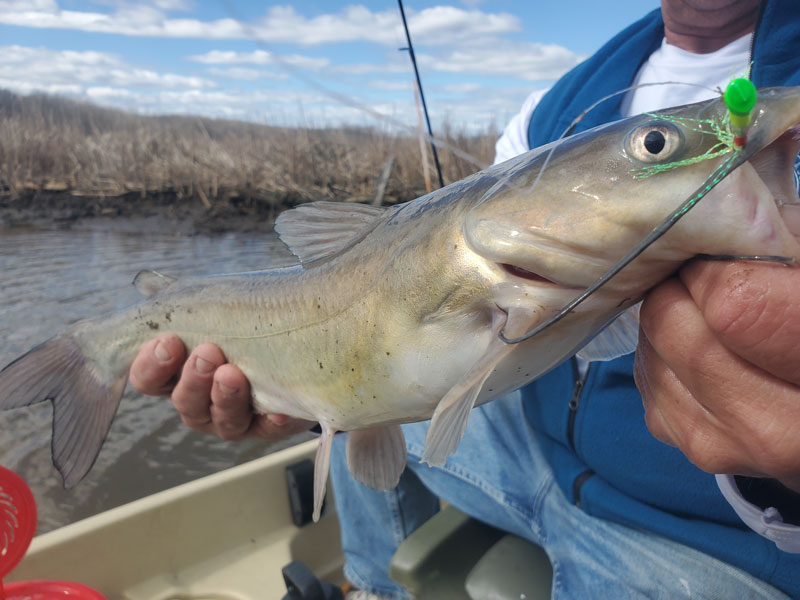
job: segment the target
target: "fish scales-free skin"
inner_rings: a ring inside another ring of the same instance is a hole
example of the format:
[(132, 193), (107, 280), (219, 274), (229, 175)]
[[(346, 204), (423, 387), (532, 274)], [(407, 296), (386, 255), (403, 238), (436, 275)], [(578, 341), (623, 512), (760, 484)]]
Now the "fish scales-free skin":
[[(250, 379), (255, 410), (319, 421), (322, 427), (315, 482), (316, 518), (321, 505), (333, 432), (348, 431), (348, 464), (357, 480), (382, 490), (395, 485), (405, 463), (405, 447), (398, 424), (432, 418), (424, 460), (439, 465), (456, 449), (472, 407), (533, 380), (583, 348), (591, 358), (607, 359), (630, 351), (635, 343), (635, 318), (626, 312), (628, 334), (618, 335), (620, 318), (593, 342), (595, 335), (694, 255), (800, 255), (795, 236), (783, 222), (798, 222), (791, 168), (799, 146), (800, 88), (761, 90), (746, 148), (753, 158), (722, 180), (683, 220), (564, 319), (521, 344), (505, 344), (498, 336), (517, 337), (545, 321), (592, 283), (700, 187), (729, 155), (687, 163), (721, 142), (716, 136), (696, 131), (696, 119), (721, 123), (726, 110), (719, 100), (632, 118), (594, 129), (495, 166), (409, 203), (385, 209), (318, 202), (281, 215), (275, 228), (303, 264), (274, 270), (176, 281), (152, 272), (141, 272), (134, 283), (148, 298), (125, 312), (84, 321), (42, 344), (0, 371), (0, 408), (11, 409), (50, 399), (54, 405), (53, 457), (68, 486), (77, 483), (92, 466), (117, 407), (133, 359), (142, 343), (160, 333), (177, 333), (189, 348), (211, 341)], [(660, 131), (665, 143), (654, 154), (640, 141), (653, 130)], [(678, 162), (681, 166), (637, 178), (638, 168)]]

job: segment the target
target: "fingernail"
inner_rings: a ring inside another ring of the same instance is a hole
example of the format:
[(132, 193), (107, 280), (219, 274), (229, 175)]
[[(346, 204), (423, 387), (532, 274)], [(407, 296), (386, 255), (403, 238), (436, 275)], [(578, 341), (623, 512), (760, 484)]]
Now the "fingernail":
[(198, 356), (195, 359), (195, 368), (199, 373), (206, 374), (214, 370), (214, 365), (213, 363), (202, 358)]
[(162, 362), (166, 362), (171, 359), (171, 355), (167, 349), (165, 344), (163, 342), (159, 342), (155, 348), (154, 353), (157, 359)]
[(235, 391), (236, 393), (236, 388), (223, 383), (218, 381), (217, 384), (218, 387), (221, 392), (226, 395), (232, 395)]
[(289, 421), (289, 417), (285, 415), (279, 414), (268, 414), (266, 418), (275, 425), (278, 426), (283, 426)]

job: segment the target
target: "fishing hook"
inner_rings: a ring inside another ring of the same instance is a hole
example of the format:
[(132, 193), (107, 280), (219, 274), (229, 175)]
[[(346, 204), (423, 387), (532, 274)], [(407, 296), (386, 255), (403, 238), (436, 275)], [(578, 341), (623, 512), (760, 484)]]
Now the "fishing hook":
[(583, 292), (568, 303), (553, 316), (543, 323), (519, 337), (513, 338), (506, 337), (502, 329), (498, 337), (507, 344), (516, 344), (527, 340), (540, 333), (562, 319), (612, 278), (662, 236), (686, 214), (702, 198), (733, 170), (745, 162), (753, 154), (742, 149), (735, 149), (733, 154), (721, 163), (708, 177), (703, 184), (672, 213), (659, 224), (631, 250), (606, 272)]

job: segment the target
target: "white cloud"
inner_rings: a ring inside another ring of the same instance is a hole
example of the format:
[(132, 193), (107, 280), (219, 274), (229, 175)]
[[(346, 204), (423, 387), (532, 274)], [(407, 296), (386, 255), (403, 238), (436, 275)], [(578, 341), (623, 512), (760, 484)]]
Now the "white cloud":
[(161, 89), (166, 88), (213, 88), (217, 83), (204, 78), (167, 73), (161, 73), (131, 66), (112, 54), (93, 51), (58, 51), (45, 48), (15, 46), (0, 47), (0, 79), (6, 82), (3, 86), (14, 90), (28, 92), (34, 90), (53, 92), (61, 88), (67, 93), (76, 93), (84, 86), (94, 85), (99, 87), (110, 86), (141, 87)]
[(385, 74), (386, 73), (412, 73), (412, 68), (410, 62), (406, 61), (397, 61), (386, 63), (361, 63), (332, 65), (331, 70), (339, 73), (355, 75), (365, 75), (375, 73)]
[(189, 56), (190, 60), (206, 64), (257, 64), (261, 65), (278, 64), (288, 65), (292, 67), (314, 70), (318, 70), (328, 67), (332, 61), (326, 58), (311, 57), (294, 54), (277, 54), (263, 50), (258, 50), (251, 52), (241, 52), (213, 50), (204, 54)]
[(222, 77), (232, 79), (237, 79), (247, 81), (256, 81), (260, 79), (283, 80), (289, 79), (288, 75), (284, 73), (278, 73), (261, 69), (256, 69), (244, 67), (235, 67), (225, 68), (211, 67), (206, 70), (211, 75), (217, 77)]
[(26, 94), (30, 93), (39, 92), (50, 94), (65, 95), (80, 95), (83, 91), (82, 86), (77, 84), (63, 84), (55, 83), (51, 84), (35, 83), (22, 80), (15, 78), (11, 79), (7, 78), (0, 74), (0, 89), (7, 89)]
[[(34, 28), (57, 28), (131, 36), (217, 40), (263, 40), (263, 49), (242, 52), (241, 45), (212, 46), (174, 53), (189, 60), (165, 73), (151, 64), (132, 64), (138, 60), (98, 51), (64, 51), (16, 46), (0, 47), (0, 86), (23, 92), (39, 90), (88, 98), (103, 104), (151, 113), (177, 113), (273, 120), (283, 114), (286, 122), (304, 118), (319, 124), (352, 122), (376, 124), (367, 113), (374, 110), (406, 122), (417, 122), (411, 94), (413, 74), (407, 54), (396, 51), (406, 43), (396, 6), (378, 10), (350, 4), (334, 13), (306, 17), (302, 3), (273, 7), (249, 23), (230, 18), (203, 20), (176, 11), (188, 11), (193, 0), (95, 0), (90, 9), (65, 10), (64, 6), (83, 6), (71, 0), (0, 0), (0, 22)], [(490, 11), (485, 0), (461, 0), (407, 13), (427, 89), (432, 93), (434, 120), (447, 114), (454, 120), (482, 123), (483, 117), (512, 114), (525, 96), (522, 85), (517, 93), (499, 97), (482, 84), (487, 76), (530, 81), (555, 79), (581, 58), (561, 46), (509, 41), (502, 36), (521, 30), (520, 19), (510, 14)], [(359, 46), (358, 63), (343, 64), (301, 47), (348, 42), (368, 42), (372, 47)], [(266, 46), (274, 42), (295, 45), (287, 54), (276, 54)], [(397, 104), (375, 105), (370, 97), (397, 98)], [(303, 93), (280, 87), (310, 90)]]
[(497, 41), (492, 44), (480, 44), (466, 45), (435, 56), (427, 54), (418, 55), (418, 59), (428, 69), (445, 72), (464, 73), (511, 77), (531, 81), (556, 79), (583, 60), (581, 56), (561, 46), (532, 43), (520, 43), (504, 41)]
[(448, 93), (459, 94), (473, 94), (484, 89), (483, 86), (476, 83), (461, 83), (457, 84), (438, 86), (438, 89)]
[(414, 87), (411, 79), (410, 78), (404, 81), (373, 80), (369, 80), (368, 86), (373, 89), (389, 91), (403, 91), (411, 93)]
[[(231, 18), (208, 21), (170, 18), (166, 12), (184, 5), (176, 0), (157, 0), (151, 4), (122, 4), (112, 13), (64, 10), (53, 0), (0, 0), (0, 23), (28, 27), (69, 29), (144, 37), (223, 39), (254, 39), (269, 43), (292, 43), (302, 45), (365, 41), (392, 46), (403, 41), (399, 16), (394, 9), (375, 12), (361, 5), (347, 6), (336, 14), (323, 14), (309, 18), (299, 14), (292, 5), (270, 7), (264, 17), (251, 23), (243, 23)], [(488, 13), (477, 10), (466, 10), (451, 6), (436, 6), (417, 12), (409, 11), (409, 26), (417, 42), (433, 45), (448, 45), (456, 41), (520, 31), (520, 21), (509, 13)]]
[(89, 98), (93, 100), (103, 101), (111, 99), (128, 99), (135, 98), (137, 95), (133, 92), (129, 90), (121, 88), (114, 88), (106, 86), (102, 86), (98, 87), (87, 87), (84, 94)]

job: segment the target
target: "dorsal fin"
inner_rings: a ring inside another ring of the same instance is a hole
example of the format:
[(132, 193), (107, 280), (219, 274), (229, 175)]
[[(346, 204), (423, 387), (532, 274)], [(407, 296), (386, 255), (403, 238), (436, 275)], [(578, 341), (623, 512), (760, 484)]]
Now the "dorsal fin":
[(175, 278), (167, 276), (153, 270), (142, 270), (134, 277), (133, 284), (140, 293), (146, 296), (152, 295), (165, 289), (175, 282)]
[(639, 309), (642, 303), (638, 303), (622, 313), (583, 348), (576, 355), (588, 361), (607, 361), (634, 352), (638, 343), (639, 321)]
[(301, 205), (293, 209), (283, 212), (276, 221), (275, 230), (293, 254), (299, 258), (302, 264), (333, 254), (346, 246), (360, 234), (372, 227), (377, 219), (385, 213), (386, 208), (354, 203), (320, 201)]

